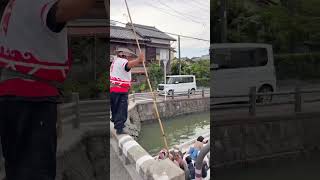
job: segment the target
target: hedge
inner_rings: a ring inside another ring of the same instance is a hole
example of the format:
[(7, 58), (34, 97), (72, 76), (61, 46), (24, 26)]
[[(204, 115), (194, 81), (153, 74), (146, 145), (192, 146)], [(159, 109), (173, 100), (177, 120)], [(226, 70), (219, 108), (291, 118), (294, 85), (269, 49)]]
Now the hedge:
[(315, 79), (320, 78), (320, 53), (313, 53), (309, 54), (305, 53), (306, 54), (289, 54), (275, 55), (274, 58), (275, 66), (277, 75), (277, 79), (283, 80), (284, 79), (299, 79), (303, 80), (310, 79)]

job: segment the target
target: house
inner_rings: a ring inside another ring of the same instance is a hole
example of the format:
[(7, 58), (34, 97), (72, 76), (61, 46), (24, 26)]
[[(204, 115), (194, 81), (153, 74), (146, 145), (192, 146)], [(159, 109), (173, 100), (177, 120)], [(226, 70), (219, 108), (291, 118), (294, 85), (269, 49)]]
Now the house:
[[(135, 29), (137, 34), (137, 38), (141, 47), (141, 51), (145, 54), (146, 60), (146, 67), (151, 63), (158, 63), (163, 66), (162, 60), (167, 59), (167, 74), (170, 74), (170, 62), (173, 58), (173, 54), (174, 50), (171, 46), (171, 42), (177, 40), (170, 36), (155, 27), (142, 25), (138, 24), (134, 24)], [(126, 47), (137, 53), (139, 52), (136, 42), (135, 37), (131, 24), (128, 23), (123, 27), (111, 25), (110, 28), (110, 54), (115, 56), (115, 50), (119, 47)], [(131, 69), (133, 74), (144, 74), (144, 70), (142, 66)]]

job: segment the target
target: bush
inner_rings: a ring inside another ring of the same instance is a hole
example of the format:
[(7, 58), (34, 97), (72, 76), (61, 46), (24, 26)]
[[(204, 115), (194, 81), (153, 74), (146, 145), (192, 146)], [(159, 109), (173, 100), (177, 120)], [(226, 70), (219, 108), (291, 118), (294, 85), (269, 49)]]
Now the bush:
[(292, 54), (276, 55), (275, 58), (275, 65), (276, 69), (277, 79), (283, 80), (284, 79), (302, 79), (300, 80), (313, 79), (320, 78), (320, 53), (314, 53), (310, 54)]
[(197, 78), (196, 81), (197, 87), (210, 87), (210, 78)]
[[(84, 82), (71, 80), (72, 79), (67, 79), (69, 80), (66, 80), (63, 87), (63, 91), (64, 99), (67, 101), (69, 101), (73, 92), (78, 92), (79, 94), (79, 98), (82, 99), (93, 99), (97, 98), (101, 90), (99, 86), (97, 81)], [(105, 90), (104, 92), (106, 92)]]

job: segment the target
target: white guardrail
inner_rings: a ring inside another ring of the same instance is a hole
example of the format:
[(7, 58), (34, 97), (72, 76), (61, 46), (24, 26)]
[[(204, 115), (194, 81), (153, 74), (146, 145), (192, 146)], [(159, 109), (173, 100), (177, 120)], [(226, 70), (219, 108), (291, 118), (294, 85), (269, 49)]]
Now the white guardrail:
[(106, 122), (106, 118), (96, 118), (99, 117), (109, 117), (110, 115), (110, 111), (108, 111), (109, 102), (110, 101), (106, 99), (100, 100), (92, 100), (80, 101), (79, 98), (79, 94), (77, 93), (73, 93), (72, 96), (72, 102), (68, 103), (60, 104), (58, 106), (58, 112), (57, 116), (58, 118), (58, 134), (61, 135), (62, 130), (62, 126), (66, 124), (71, 124), (74, 129), (80, 128), (80, 127), (82, 123), (95, 122)]
[[(159, 100), (159, 97), (164, 97), (164, 100), (170, 99), (181, 98), (181, 97), (183, 98), (202, 97), (206, 97), (210, 96), (210, 89), (206, 89), (202, 88), (195, 91), (192, 91), (190, 90), (177, 93), (176, 94), (173, 90), (172, 92), (169, 96), (168, 93), (166, 93), (161, 95), (156, 91), (153, 92), (156, 96), (157, 100)], [(138, 93), (133, 92), (128, 96), (129, 100), (130, 101), (134, 102), (138, 101), (141, 102), (152, 101), (153, 98), (152, 93), (152, 92)]]

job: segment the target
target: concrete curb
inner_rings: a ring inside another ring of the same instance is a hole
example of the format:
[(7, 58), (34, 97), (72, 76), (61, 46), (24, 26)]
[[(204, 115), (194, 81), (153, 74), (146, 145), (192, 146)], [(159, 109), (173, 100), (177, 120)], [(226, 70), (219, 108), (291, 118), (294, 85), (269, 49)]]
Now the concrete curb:
[(119, 150), (118, 151), (120, 156), (124, 156), (126, 165), (130, 164), (134, 165), (137, 172), (143, 180), (184, 180), (185, 178), (184, 172), (177, 166), (168, 159), (159, 161), (150, 156), (130, 135), (117, 135), (113, 127), (114, 127), (113, 123), (110, 123), (110, 136), (117, 142)]

